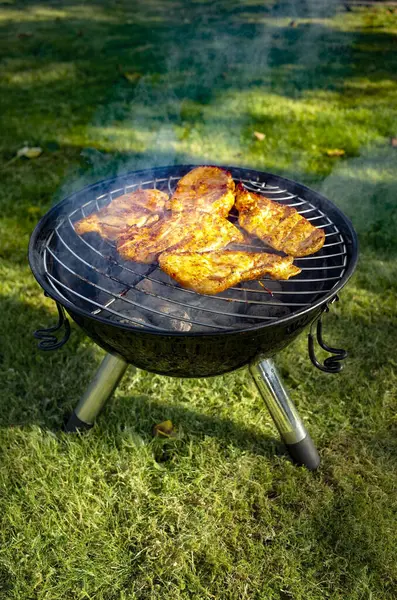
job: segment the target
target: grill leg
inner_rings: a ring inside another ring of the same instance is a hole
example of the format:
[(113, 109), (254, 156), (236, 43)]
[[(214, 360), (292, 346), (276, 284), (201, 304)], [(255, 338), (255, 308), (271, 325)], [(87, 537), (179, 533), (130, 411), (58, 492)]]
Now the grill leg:
[(79, 430), (88, 429), (92, 427), (95, 419), (116, 388), (127, 368), (128, 363), (122, 358), (107, 354), (98, 369), (94, 377), (65, 426), (66, 432), (75, 432)]
[(258, 389), (268, 408), (270, 413), (291, 457), (295, 463), (306, 466), (308, 469), (313, 470), (317, 469), (320, 463), (320, 458), (316, 448), (300, 417), (294, 405), (290, 399), (277, 371), (275, 364), (271, 359), (262, 359), (259, 357), (250, 364), (250, 371)]

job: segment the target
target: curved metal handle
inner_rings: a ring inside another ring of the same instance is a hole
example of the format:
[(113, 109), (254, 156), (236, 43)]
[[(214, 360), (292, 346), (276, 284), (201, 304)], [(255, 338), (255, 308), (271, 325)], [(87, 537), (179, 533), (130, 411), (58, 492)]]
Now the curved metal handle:
[[(58, 314), (58, 321), (57, 325), (44, 329), (36, 330), (33, 334), (36, 339), (41, 340), (38, 344), (38, 349), (45, 351), (50, 351), (55, 350), (63, 346), (68, 340), (70, 336), (70, 324), (65, 315), (63, 307), (57, 302), (56, 303)], [(63, 338), (59, 340), (55, 335), (51, 334), (60, 330), (64, 325), (65, 331)]]
[[(323, 340), (322, 333), (322, 317), (321, 314), (317, 322), (316, 333), (317, 341), (320, 347), (331, 354), (333, 355), (325, 359), (323, 364), (320, 363), (316, 357), (314, 349), (314, 337), (312, 331), (314, 323), (312, 323), (310, 331), (308, 335), (308, 349), (311, 362), (321, 371), (329, 373), (339, 373), (345, 366), (339, 362), (347, 358), (348, 354), (344, 349), (339, 349), (331, 347)], [(338, 301), (338, 297), (337, 296), (330, 302)], [(330, 307), (326, 306), (324, 311), (328, 312)]]

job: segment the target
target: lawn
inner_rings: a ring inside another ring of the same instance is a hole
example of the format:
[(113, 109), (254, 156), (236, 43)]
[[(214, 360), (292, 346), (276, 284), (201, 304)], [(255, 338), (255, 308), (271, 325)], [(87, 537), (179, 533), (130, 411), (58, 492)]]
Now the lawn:
[[(397, 598), (397, 353), (397, 201), (397, 34), (397, 9), (380, 6), (349, 10), (333, 2), (131, 0), (53, 1), (0, 0), (0, 481), (0, 598), (8, 600), (155, 600), (391, 600)], [(104, 354), (74, 326), (69, 344), (55, 353), (40, 353), (32, 336), (32, 330), (55, 323), (56, 310), (34, 281), (27, 263), (28, 238), (39, 217), (71, 190), (110, 174), (145, 166), (200, 162), (248, 166), (292, 177), (324, 193), (350, 216), (361, 240), (358, 271), (325, 321), (325, 340), (350, 352), (344, 372), (335, 376), (318, 372), (309, 361), (305, 334), (277, 356), (277, 364), (321, 454), (322, 466), (315, 474), (293, 466), (280, 445), (275, 429), (246, 369), (214, 379), (171, 379), (130, 368), (93, 430), (82, 436), (62, 433), (62, 425)], [(172, 419), (177, 437), (164, 440), (152, 437), (153, 424)], [(14, 158), (25, 145), (43, 148), (38, 158)], [(344, 150), (343, 156), (329, 156), (329, 150)]]

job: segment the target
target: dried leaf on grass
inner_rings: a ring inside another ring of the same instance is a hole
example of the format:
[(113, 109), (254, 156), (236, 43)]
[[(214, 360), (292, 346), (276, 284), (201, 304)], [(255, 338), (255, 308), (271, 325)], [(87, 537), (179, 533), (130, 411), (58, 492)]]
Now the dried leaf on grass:
[(18, 150), (16, 154), (7, 162), (3, 164), (0, 170), (1, 171), (5, 170), (8, 166), (12, 164), (20, 158), (25, 158), (32, 159), (36, 158), (42, 154), (42, 149), (39, 147), (30, 147), (26, 145)]
[(31, 159), (33, 159), (39, 157), (42, 153), (42, 148), (38, 147), (33, 147), (25, 146), (23, 147), (17, 151), (17, 157), (25, 157)]
[(263, 141), (265, 138), (266, 137), (264, 133), (262, 132), (254, 131), (253, 133), (254, 137), (260, 141)]
[(156, 437), (175, 437), (176, 435), (174, 428), (174, 426), (171, 420), (167, 420), (155, 425), (153, 428), (153, 436)]
[(329, 157), (340, 157), (345, 155), (345, 150), (336, 148), (338, 149), (327, 149), (326, 151), (326, 155)]
[(124, 72), (123, 75), (125, 79), (131, 83), (137, 83), (142, 76), (140, 73), (134, 72)]

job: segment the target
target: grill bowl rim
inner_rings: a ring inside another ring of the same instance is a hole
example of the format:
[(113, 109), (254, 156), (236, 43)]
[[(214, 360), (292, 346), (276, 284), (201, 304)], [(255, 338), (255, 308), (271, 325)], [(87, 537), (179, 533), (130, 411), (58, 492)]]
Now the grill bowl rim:
[(287, 190), (299, 189), (299, 193), (308, 193), (329, 207), (347, 227), (350, 238), (345, 241), (350, 251), (350, 259), (344, 274), (334, 287), (316, 302), (289, 315), (267, 322), (240, 328), (222, 329), (210, 332), (202, 331), (187, 332), (170, 330), (161, 331), (148, 328), (121, 323), (91, 313), (66, 300), (51, 287), (46, 278), (40, 271), (40, 262), (42, 258), (37, 247), (39, 243), (39, 237), (51, 219), (59, 213), (61, 207), (69, 203), (76, 197), (97, 187), (110, 185), (111, 183), (147, 174), (156, 175), (167, 174), (171, 176), (173, 170), (180, 170), (183, 174), (196, 167), (204, 164), (174, 165), (130, 171), (89, 184), (67, 196), (56, 204), (39, 220), (30, 237), (28, 249), (28, 261), (34, 277), (47, 296), (60, 304), (71, 313), (76, 313), (85, 318), (90, 318), (98, 322), (126, 331), (157, 336), (182, 337), (202, 337), (207, 338), (240, 334), (251, 334), (283, 324), (291, 323), (312, 311), (314, 318), (317, 314), (319, 308), (331, 301), (347, 283), (352, 276), (357, 266), (359, 249), (358, 237), (351, 221), (333, 202), (318, 192), (301, 183), (273, 173), (242, 167), (226, 165), (216, 165), (212, 162), (207, 164), (231, 171), (240, 171), (245, 177), (250, 173), (261, 177), (272, 183), (277, 182), (287, 186)]

